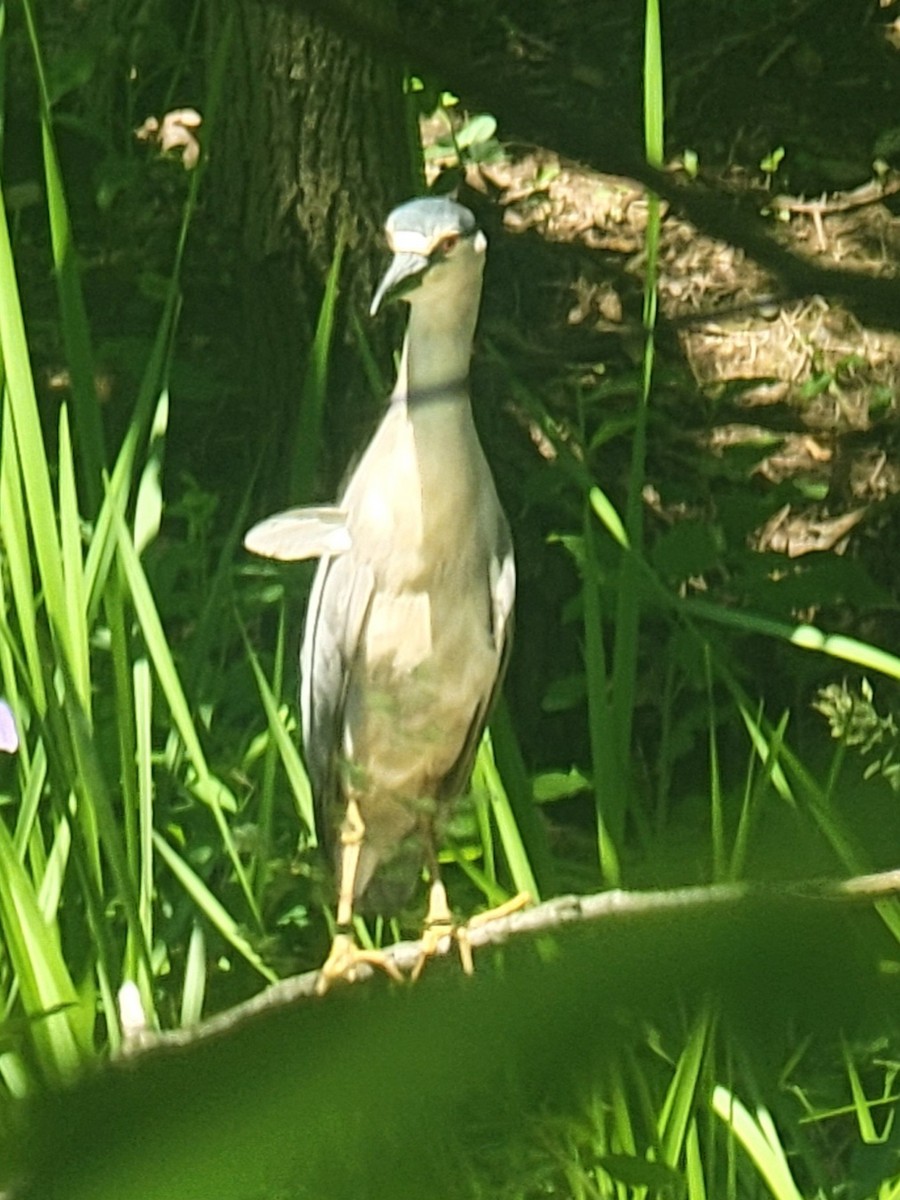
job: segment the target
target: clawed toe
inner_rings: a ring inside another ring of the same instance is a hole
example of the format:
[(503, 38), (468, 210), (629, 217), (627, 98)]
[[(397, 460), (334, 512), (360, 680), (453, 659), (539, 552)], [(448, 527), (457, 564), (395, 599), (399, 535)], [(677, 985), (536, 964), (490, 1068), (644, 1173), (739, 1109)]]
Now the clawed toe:
[(393, 961), (384, 951), (360, 949), (351, 933), (342, 932), (335, 935), (328, 957), (320, 970), (315, 989), (317, 995), (324, 995), (334, 983), (343, 980), (351, 983), (355, 981), (358, 967), (362, 964), (382, 970), (396, 982), (402, 982), (403, 976)]

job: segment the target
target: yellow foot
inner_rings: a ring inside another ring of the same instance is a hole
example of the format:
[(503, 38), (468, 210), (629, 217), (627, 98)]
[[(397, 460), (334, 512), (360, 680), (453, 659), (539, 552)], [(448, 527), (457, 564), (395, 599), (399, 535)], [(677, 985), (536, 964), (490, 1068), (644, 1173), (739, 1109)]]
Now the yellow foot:
[(356, 979), (358, 965), (363, 964), (383, 970), (396, 982), (402, 982), (402, 976), (396, 965), (383, 951), (371, 950), (364, 950), (358, 947), (352, 934), (348, 933), (337, 933), (334, 938), (328, 957), (320, 970), (315, 989), (317, 995), (324, 995), (336, 981), (345, 980), (352, 983)]
[(493, 920), (508, 916), (530, 905), (534, 901), (529, 892), (521, 892), (504, 903), (474, 916), (463, 926), (454, 931), (464, 972), (469, 975), (474, 973), (474, 965), (471, 942), (469, 936), (470, 931)]
[(523, 892), (500, 905), (473, 917), (463, 926), (455, 925), (448, 904), (444, 885), (437, 880), (432, 886), (427, 917), (419, 954), (411, 975), (413, 983), (419, 978), (427, 960), (435, 955), (443, 938), (449, 935), (455, 939), (464, 973), (468, 975), (474, 974), (474, 963), (469, 931), (492, 920), (506, 916), (518, 911), (532, 903), (532, 898), (529, 893)]

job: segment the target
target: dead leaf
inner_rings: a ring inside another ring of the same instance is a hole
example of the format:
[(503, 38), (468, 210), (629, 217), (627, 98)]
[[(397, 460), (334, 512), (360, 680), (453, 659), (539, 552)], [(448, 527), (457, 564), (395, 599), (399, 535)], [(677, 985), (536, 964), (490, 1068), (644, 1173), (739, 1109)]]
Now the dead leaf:
[(171, 111), (164, 116), (161, 123), (155, 116), (149, 116), (135, 132), (135, 136), (140, 140), (155, 143), (164, 154), (179, 149), (184, 168), (190, 171), (198, 165), (200, 154), (200, 145), (195, 132), (202, 123), (202, 116), (194, 109), (180, 109)]

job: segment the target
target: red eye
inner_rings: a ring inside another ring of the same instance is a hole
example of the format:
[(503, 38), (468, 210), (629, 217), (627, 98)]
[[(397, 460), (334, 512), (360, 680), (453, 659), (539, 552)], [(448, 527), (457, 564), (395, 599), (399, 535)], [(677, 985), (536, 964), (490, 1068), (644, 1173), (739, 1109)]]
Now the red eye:
[(450, 234), (441, 240), (438, 246), (438, 251), (445, 255), (451, 252), (456, 246), (460, 239), (458, 234)]

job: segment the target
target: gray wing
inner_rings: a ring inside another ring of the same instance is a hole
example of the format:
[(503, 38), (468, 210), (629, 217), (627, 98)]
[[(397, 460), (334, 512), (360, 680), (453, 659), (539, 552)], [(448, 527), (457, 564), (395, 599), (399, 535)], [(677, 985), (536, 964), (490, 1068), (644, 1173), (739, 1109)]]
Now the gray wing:
[(468, 783), (480, 741), (494, 704), (502, 686), (512, 645), (514, 625), (514, 605), (516, 578), (514, 551), (507, 520), (497, 505), (498, 522), (494, 552), (488, 565), (488, 575), (491, 605), (490, 630), (498, 655), (498, 668), (493, 687), (475, 710), (468, 734), (456, 763), (445, 779), (441, 791), (441, 799), (452, 799), (464, 791)]
[(346, 695), (361, 636), (372, 600), (374, 585), (371, 569), (350, 553), (322, 558), (316, 573), (308, 604), (300, 660), (301, 685), (300, 690), (301, 725), (306, 764), (309, 773), (321, 836), (326, 845), (332, 843), (339, 804), (339, 770)]
[(345, 553), (351, 548), (351, 540), (344, 510), (335, 506), (321, 506), (290, 509), (265, 519), (251, 528), (244, 538), (244, 548), (255, 554), (284, 561), (292, 561)]

